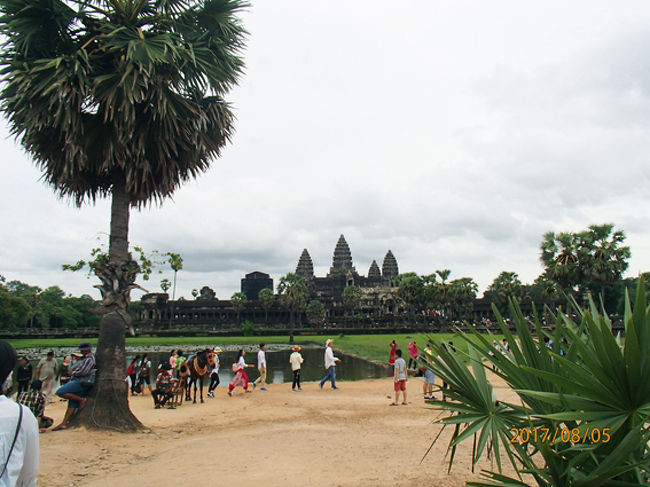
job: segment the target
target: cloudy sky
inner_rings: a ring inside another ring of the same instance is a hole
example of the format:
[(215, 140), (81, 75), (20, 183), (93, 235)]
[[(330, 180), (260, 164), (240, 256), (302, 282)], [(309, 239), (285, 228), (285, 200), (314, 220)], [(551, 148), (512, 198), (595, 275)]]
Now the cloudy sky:
[[(231, 95), (238, 119), (235, 140), (205, 174), (176, 192), (174, 199), (132, 215), (130, 242), (148, 249), (179, 252), (185, 258), (176, 293), (189, 298), (191, 289), (209, 285), (224, 300), (237, 290), (242, 276), (256, 269), (271, 274), (275, 281), (294, 269), (303, 247), (311, 252), (317, 276), (327, 273), (338, 236), (345, 233), (358, 272), (365, 275), (373, 258), (380, 263), (389, 247), (398, 259), (400, 270), (427, 274), (443, 268), (452, 269), (452, 278), (472, 276), (483, 290), (503, 270), (516, 271), (524, 282), (531, 282), (541, 271), (537, 250), (544, 231), (578, 231), (593, 223), (611, 222), (626, 232), (632, 253), (628, 275), (650, 270), (650, 136), (650, 3), (641, 1), (506, 2), (502, 1), (285, 1), (255, 1), (243, 18), (250, 35), (246, 53), (247, 73)], [(45, 287), (55, 284), (72, 294), (93, 293), (94, 279), (61, 271), (61, 264), (84, 258), (108, 230), (109, 206), (105, 201), (78, 209), (56, 197), (39, 179), (40, 174), (8, 134), (4, 123), (0, 128), (0, 275)], [(144, 286), (153, 291), (159, 290), (159, 278), (172, 276), (168, 269)]]

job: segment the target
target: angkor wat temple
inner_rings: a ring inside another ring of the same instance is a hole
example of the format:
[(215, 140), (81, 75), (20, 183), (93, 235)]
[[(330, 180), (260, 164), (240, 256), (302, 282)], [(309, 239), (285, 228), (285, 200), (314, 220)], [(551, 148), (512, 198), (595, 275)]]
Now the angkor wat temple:
[(299, 259), (296, 269), (296, 274), (300, 275), (306, 282), (310, 291), (310, 299), (317, 299), (324, 304), (329, 318), (343, 315), (345, 311), (343, 307), (342, 296), (344, 289), (348, 286), (356, 286), (362, 290), (362, 297), (359, 310), (362, 314), (377, 316), (393, 313), (398, 305), (397, 290), (394, 286), (394, 281), (399, 273), (398, 264), (392, 252), (388, 250), (384, 257), (381, 272), (375, 260), (370, 265), (367, 276), (363, 276), (359, 274), (353, 264), (350, 249), (343, 234), (341, 234), (335, 248), (329, 273), (324, 277), (314, 277), (313, 263), (308, 250), (304, 249)]
[[(326, 313), (325, 322), (336, 322), (350, 312), (343, 307), (342, 293), (347, 286), (358, 286), (363, 294), (355, 312), (371, 320), (394, 315), (401, 309), (394, 281), (399, 272), (397, 261), (389, 249), (385, 255), (381, 270), (374, 259), (370, 265), (367, 276), (360, 275), (354, 267), (350, 249), (343, 235), (341, 235), (335, 248), (329, 273), (324, 277), (314, 277), (313, 263), (308, 251), (304, 249), (298, 261), (296, 272), (306, 281), (310, 294), (309, 300), (316, 299), (323, 303)], [(170, 301), (168, 293), (152, 293), (144, 295), (141, 299), (140, 323), (146, 326), (163, 327), (168, 326), (211, 325), (217, 328), (224, 328), (242, 320), (249, 320), (259, 323), (287, 325), (289, 318), (289, 311), (277, 299), (271, 308), (263, 309), (260, 302), (253, 298), (255, 293), (251, 288), (271, 287), (273, 282), (267, 274), (256, 272), (248, 274), (241, 282), (242, 292), (248, 295), (249, 300), (242, 309), (235, 309), (230, 300), (221, 300), (216, 297), (214, 291), (207, 286), (203, 287), (195, 300), (184, 300)], [(307, 320), (302, 317), (300, 321), (306, 324)]]

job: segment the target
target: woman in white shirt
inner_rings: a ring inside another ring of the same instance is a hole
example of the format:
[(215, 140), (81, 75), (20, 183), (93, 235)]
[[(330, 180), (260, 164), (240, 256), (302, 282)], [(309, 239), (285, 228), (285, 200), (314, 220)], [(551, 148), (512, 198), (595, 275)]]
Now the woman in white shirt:
[(242, 386), (246, 392), (252, 392), (248, 390), (249, 379), (244, 370), (249, 367), (253, 367), (253, 365), (247, 365), (244, 359), (245, 353), (243, 349), (239, 351), (236, 363), (233, 364), (233, 372), (235, 372), (234, 376), (229, 386), (228, 395), (232, 396), (233, 389), (238, 386)]

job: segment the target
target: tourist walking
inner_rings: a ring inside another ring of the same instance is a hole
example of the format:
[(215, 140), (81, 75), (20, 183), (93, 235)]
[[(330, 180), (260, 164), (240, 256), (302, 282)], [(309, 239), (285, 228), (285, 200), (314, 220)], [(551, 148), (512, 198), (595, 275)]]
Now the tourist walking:
[(399, 406), (399, 398), (400, 392), (402, 392), (403, 398), (402, 405), (407, 405), (407, 398), (406, 385), (408, 377), (408, 374), (405, 360), (402, 357), (402, 351), (397, 348), (396, 353), (397, 357), (394, 364), (394, 371), (393, 378), (394, 382), (395, 400), (391, 404), (391, 406)]
[(27, 357), (24, 356), (20, 358), (20, 365), (18, 366), (16, 378), (17, 386), (17, 394), (19, 395), (29, 389), (29, 385), (32, 378), (33, 372), (32, 366), (29, 362)]
[(244, 369), (255, 366), (246, 364), (244, 359), (245, 355), (245, 351), (243, 349), (238, 352), (237, 361), (233, 364), (233, 368), (234, 376), (230, 384), (229, 383), (228, 395), (231, 396), (234, 389), (239, 386), (243, 387), (246, 392), (253, 392), (248, 390), (249, 379)]
[(52, 403), (52, 393), (56, 377), (58, 373), (58, 364), (54, 356), (54, 351), (49, 351), (46, 357), (40, 360), (37, 365), (34, 378), (41, 380), (43, 384), (43, 389), (42, 391), (45, 395), (48, 402)]
[(301, 391), (300, 376), (301, 370), (301, 366), (304, 361), (303, 356), (299, 353), (302, 347), (298, 346), (293, 346), (293, 352), (290, 356), (289, 361), (291, 365), (293, 376), (292, 391)]
[(265, 345), (266, 344), (262, 343), (258, 352), (257, 357), (258, 370), (260, 375), (253, 383), (253, 389), (255, 389), (258, 383), (261, 385), (260, 391), (267, 391), (266, 384), (267, 366), (266, 364)]
[(209, 397), (214, 398), (214, 394), (213, 392), (220, 383), (219, 371), (220, 365), (220, 361), (219, 356), (222, 352), (222, 349), (219, 347), (215, 347), (213, 351), (215, 363), (214, 367), (211, 372), (210, 377), (210, 383), (207, 395)]
[(409, 355), (409, 359), (408, 368), (415, 368), (417, 365), (418, 352), (418, 348), (415, 340), (408, 345)]
[(324, 364), (327, 371), (325, 377), (322, 378), (320, 382), (320, 387), (322, 390), (324, 383), (328, 380), (330, 380), (333, 391), (339, 389), (336, 385), (336, 364), (341, 360), (334, 356), (333, 349), (333, 340), (329, 338), (326, 342), (326, 347), (324, 357)]
[(36, 486), (39, 458), (39, 447), (38, 424), (33, 414), (27, 406), (17, 404), (6, 396), (7, 387), (17, 361), (17, 354), (14, 348), (6, 341), (0, 339), (0, 450), (3, 456), (0, 465), (0, 486), (22, 486), (29, 487)]
[(141, 392), (144, 396), (144, 385), (146, 384), (148, 388), (150, 393), (153, 391), (151, 380), (151, 373), (152, 369), (151, 362), (148, 357), (147, 353), (142, 355), (142, 359), (139, 363), (138, 378), (138, 383), (141, 388)]
[(137, 375), (138, 364), (141, 358), (141, 357), (138, 353), (131, 362), (127, 368), (126, 373), (129, 378), (130, 382), (130, 387), (131, 395), (134, 396), (138, 393), (136, 391), (137, 387), (138, 373)]
[(66, 429), (69, 421), (75, 412), (82, 409), (86, 405), (88, 391), (92, 386), (89, 378), (94, 377), (95, 361), (91, 346), (89, 342), (81, 342), (79, 346), (79, 350), (82, 355), (69, 369), (70, 381), (59, 388), (56, 392), (57, 395), (68, 400), (68, 407), (61, 423), (54, 428), (53, 431)]

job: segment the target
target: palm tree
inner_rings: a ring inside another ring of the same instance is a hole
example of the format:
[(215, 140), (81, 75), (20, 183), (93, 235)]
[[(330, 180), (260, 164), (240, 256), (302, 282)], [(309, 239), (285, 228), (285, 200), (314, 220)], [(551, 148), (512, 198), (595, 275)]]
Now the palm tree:
[(237, 324), (240, 325), (240, 320), (241, 312), (245, 307), (245, 306), (248, 301), (247, 296), (242, 292), (235, 292), (231, 297), (231, 302), (237, 313)]
[(53, 0), (37, 3), (20, 0), (0, 0), (0, 26), (5, 42), (1, 60), (4, 77), (0, 103), (13, 133), (43, 172), (43, 178), (60, 196), (70, 198), (77, 206), (104, 197), (112, 197), (108, 258), (95, 260), (93, 270), (99, 279), (104, 309), (97, 350), (98, 378), (87, 407), (77, 417), (88, 426), (132, 431), (142, 426), (129, 411), (124, 373), (124, 331), (131, 324), (126, 309), (140, 268), (129, 252), (128, 235), (130, 209), (165, 200), (183, 183), (208, 169), (211, 160), (219, 155), (233, 132), (234, 117), (224, 97), (241, 75), (245, 31), (236, 15), (246, 4), (240, 0), (116, 0)]
[(258, 296), (258, 300), (260, 301), (261, 305), (265, 312), (265, 324), (268, 320), (268, 312), (275, 300), (275, 296), (272, 289), (264, 288), (259, 291)]
[(290, 343), (294, 343), (294, 336), (295, 314), (304, 311), (309, 293), (307, 286), (301, 276), (293, 273), (289, 273), (281, 278), (278, 287), (278, 293), (282, 302), (290, 310)]

